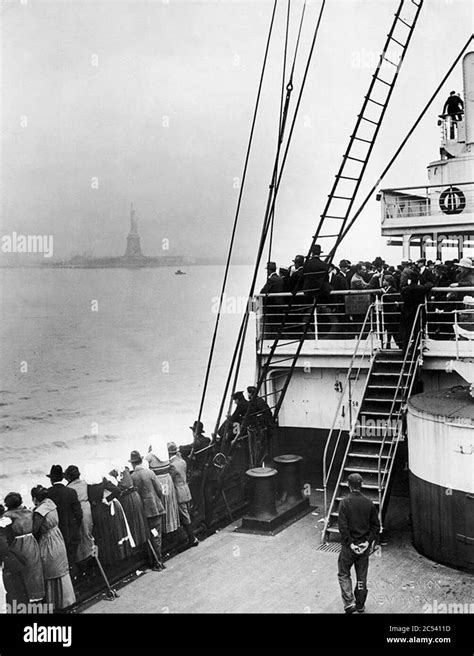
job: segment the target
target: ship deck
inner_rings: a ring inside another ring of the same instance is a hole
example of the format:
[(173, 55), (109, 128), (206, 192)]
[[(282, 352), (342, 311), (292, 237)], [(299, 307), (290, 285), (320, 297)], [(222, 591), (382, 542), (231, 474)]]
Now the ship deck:
[[(119, 598), (109, 602), (102, 597), (79, 611), (89, 613), (337, 613), (343, 612), (337, 577), (337, 553), (318, 550), (323, 513), (322, 494), (314, 491), (311, 498), (312, 511), (296, 522), (274, 536), (261, 536), (234, 532), (240, 521), (235, 522), (205, 540), (196, 548), (188, 549), (167, 561), (167, 569), (163, 572), (146, 571), (131, 582), (118, 589)], [(371, 556), (368, 581), (369, 593), (366, 605), (366, 613), (416, 613), (443, 612), (441, 604), (469, 604), (472, 600), (470, 575), (430, 561), (415, 550), (410, 541), (408, 498), (392, 497), (388, 508), (384, 536), (380, 548)]]

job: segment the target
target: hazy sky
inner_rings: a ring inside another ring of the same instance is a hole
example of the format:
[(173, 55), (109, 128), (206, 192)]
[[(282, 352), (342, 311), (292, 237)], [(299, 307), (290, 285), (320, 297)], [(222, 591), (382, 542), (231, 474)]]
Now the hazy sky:
[[(53, 234), (55, 258), (89, 250), (95, 255), (110, 255), (124, 252), (130, 202), (134, 202), (140, 223), (143, 250), (147, 255), (160, 254), (162, 239), (170, 240), (170, 254), (225, 255), (237, 199), (235, 181), (241, 174), (273, 1), (231, 2), (223, 1), (69, 1), (13, 0), (2, 3), (2, 68), (1, 233)], [(274, 258), (282, 263), (307, 249), (373, 72), (373, 59), (382, 48), (399, 0), (328, 0), (277, 206)], [(426, 0), (366, 177), (368, 190), (474, 28), (471, 0)], [(267, 74), (238, 235), (237, 252), (254, 259), (263, 215), (276, 142), (286, 1), (280, 0)], [(426, 183), (426, 164), (440, 152), (437, 116), (450, 89), (462, 90), (459, 66), (382, 186), (407, 186)], [(379, 237), (380, 205), (373, 199), (340, 254), (365, 258), (383, 250), (384, 240)], [(294, 100), (321, 2), (308, 3), (295, 83)], [(290, 52), (292, 51), (302, 1), (292, 0)], [(370, 65), (357, 65), (364, 58)]]

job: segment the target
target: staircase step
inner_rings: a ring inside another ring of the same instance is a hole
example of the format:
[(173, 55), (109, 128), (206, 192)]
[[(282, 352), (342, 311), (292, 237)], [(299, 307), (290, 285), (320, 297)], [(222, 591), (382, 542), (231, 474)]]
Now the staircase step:
[[(358, 466), (345, 466), (343, 471), (352, 472), (362, 473), (369, 474), (378, 474), (378, 469), (374, 468)], [(383, 470), (383, 469), (379, 471), (381, 474), (385, 474), (389, 470)]]
[[(369, 496), (369, 494), (364, 495), (367, 496), (373, 503), (377, 505), (379, 504), (378, 495)], [(336, 497), (335, 501), (339, 503), (344, 497)]]
[[(369, 490), (377, 490), (379, 489), (377, 484), (369, 484), (364, 482), (362, 486), (362, 493), (364, 493), (364, 488), (368, 489)], [(341, 481), (340, 486), (347, 487), (348, 489), (348, 483), (346, 482), (342, 482)]]
[[(368, 436), (360, 437), (354, 436), (352, 440), (351, 446), (359, 443), (366, 444), (382, 444), (383, 439), (377, 436), (375, 436), (372, 438)], [(389, 446), (392, 444), (392, 440), (385, 440), (385, 446)]]
[[(354, 452), (350, 452), (349, 451), (348, 456), (352, 457), (363, 458), (369, 458), (373, 459), (375, 458), (379, 459), (379, 454), (366, 453), (366, 452), (362, 453)], [(387, 455), (382, 454), (380, 457), (385, 459), (389, 457), (388, 453)]]

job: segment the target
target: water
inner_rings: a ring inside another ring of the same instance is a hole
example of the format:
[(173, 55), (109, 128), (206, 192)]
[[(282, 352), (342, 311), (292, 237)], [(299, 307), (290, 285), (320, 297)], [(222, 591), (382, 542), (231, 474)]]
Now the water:
[[(212, 332), (215, 319), (215, 297), (219, 294), (223, 271), (221, 266), (187, 267), (187, 276), (175, 276), (173, 268), (127, 270), (123, 269), (0, 269), (0, 364), (0, 498), (13, 489), (26, 494), (33, 485), (49, 483), (45, 475), (53, 464), (85, 466), (89, 462), (100, 462), (108, 472), (110, 464), (128, 459), (131, 449), (146, 451), (153, 434), (180, 444), (191, 442), (192, 436), (189, 427), (197, 416)], [(223, 315), (203, 418), (207, 435), (213, 430), (233, 347), (242, 315), (233, 297), (246, 296), (252, 267), (232, 267), (225, 310)], [(251, 320), (239, 386), (243, 388), (254, 381), (254, 324)]]

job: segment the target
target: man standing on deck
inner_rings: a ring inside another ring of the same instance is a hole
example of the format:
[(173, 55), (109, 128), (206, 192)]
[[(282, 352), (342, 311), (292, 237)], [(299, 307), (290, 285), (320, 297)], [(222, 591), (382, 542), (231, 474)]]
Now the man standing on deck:
[(80, 530), (83, 518), (83, 511), (77, 494), (75, 490), (65, 486), (63, 482), (64, 478), (63, 470), (61, 465), (52, 465), (50, 471), (47, 475), (51, 482), (51, 486), (48, 490), (48, 498), (52, 500), (56, 505), (59, 519), (59, 528), (63, 536), (67, 552), (69, 567), (73, 576), (76, 574), (75, 564), (76, 564), (78, 548), (80, 543)]
[(187, 483), (187, 468), (186, 463), (179, 453), (176, 445), (173, 441), (167, 444), (170, 466), (170, 473), (175, 487), (181, 525), (183, 526), (188, 539), (189, 546), (198, 546), (199, 542), (195, 536), (192, 526), (190, 509), (191, 495), (189, 487)]
[(151, 540), (158, 561), (152, 569), (156, 571), (162, 570), (166, 568), (162, 560), (161, 545), (162, 547), (162, 518), (165, 513), (165, 509), (162, 500), (163, 494), (161, 486), (155, 473), (149, 469), (145, 469), (142, 464), (143, 459), (138, 451), (132, 451), (129, 460), (133, 467), (131, 474), (134, 487), (136, 488), (142, 500), (144, 513), (151, 533)]
[[(348, 482), (350, 494), (342, 500), (339, 505), (338, 524), (342, 545), (338, 561), (338, 576), (345, 613), (364, 612), (367, 593), (367, 580), (370, 544), (374, 541), (380, 531), (380, 525), (377, 510), (372, 501), (361, 493), (362, 477), (357, 473), (353, 473), (348, 476)], [(354, 593), (352, 589), (351, 569), (354, 564), (357, 579)]]

